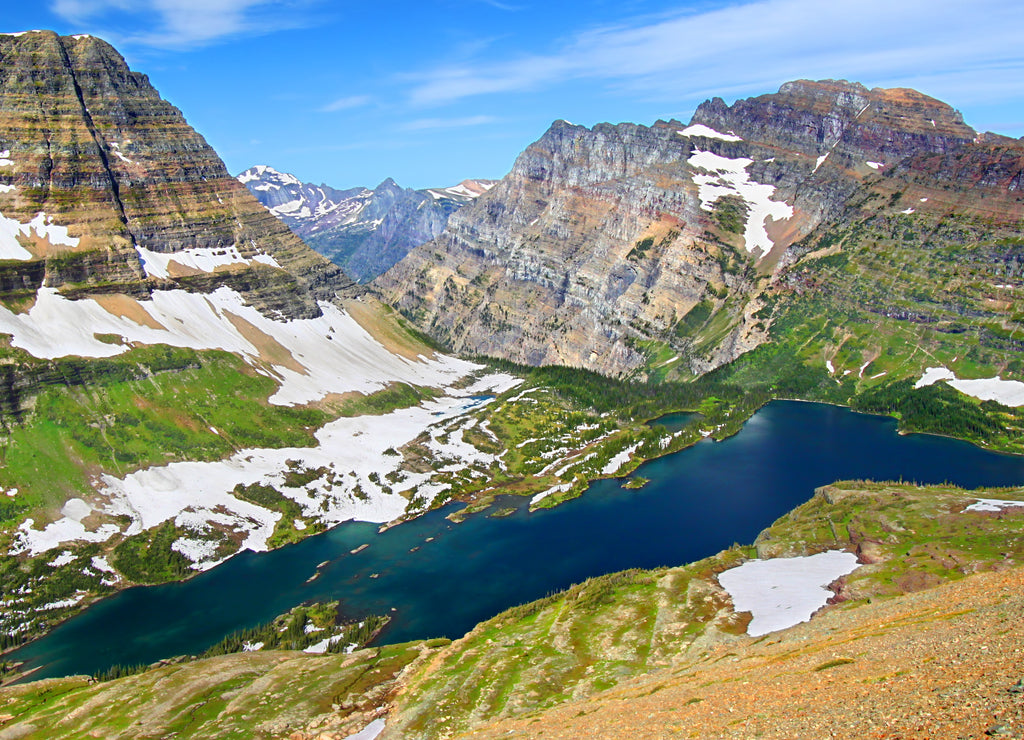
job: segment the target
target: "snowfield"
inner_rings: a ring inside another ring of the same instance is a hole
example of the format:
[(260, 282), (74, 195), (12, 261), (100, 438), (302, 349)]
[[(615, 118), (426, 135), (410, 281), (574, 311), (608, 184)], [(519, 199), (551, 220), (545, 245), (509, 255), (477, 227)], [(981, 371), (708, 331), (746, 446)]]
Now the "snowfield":
[(692, 167), (714, 173), (709, 175), (698, 174), (693, 176), (694, 182), (698, 185), (701, 208), (712, 212), (715, 203), (721, 198), (727, 196), (736, 196), (745, 201), (749, 209), (744, 234), (745, 245), (748, 252), (766, 254), (775, 246), (767, 232), (766, 219), (785, 220), (793, 216), (793, 207), (783, 202), (772, 200), (775, 190), (774, 186), (752, 182), (746, 169), (753, 161), (748, 158), (729, 159), (710, 152), (695, 150), (687, 162)]
[(725, 134), (719, 132), (703, 124), (694, 124), (678, 132), (681, 136), (698, 136), (719, 139), (728, 142), (735, 142), (742, 141), (742, 138), (731, 133)]
[[(207, 570), (223, 560), (215, 557), (216, 544), (210, 537), (214, 525), (242, 536), (241, 550), (265, 551), (280, 514), (233, 496), (235, 485), (269, 484), (301, 506), (304, 516), (315, 517), (329, 526), (353, 519), (378, 523), (390, 522), (408, 512), (412, 494), (424, 498), (424, 507), (450, 486), (430, 482), (435, 472), (415, 474), (399, 470), (403, 457), (383, 453), (399, 448), (425, 432), (434, 440), (434, 432), (441, 426), (490, 401), (478, 397), (484, 393), (501, 393), (521, 382), (510, 375), (493, 374), (460, 391), (448, 389), (448, 395), (414, 408), (398, 410), (386, 415), (336, 419), (316, 432), (317, 446), (308, 448), (246, 449), (225, 460), (210, 462), (180, 462), (145, 469), (120, 478), (102, 475), (99, 498), (107, 502), (95, 508), (109, 515), (127, 515), (132, 522), (123, 533), (133, 535), (169, 520), (193, 533), (176, 541), (174, 549), (186, 556), (197, 570)], [(18, 530), (14, 552), (41, 553), (75, 540), (105, 541), (119, 532), (118, 527), (108, 524), (91, 533), (65, 510), (65, 516), (38, 531), (29, 519)], [(300, 488), (284, 486), (286, 472), (292, 468), (323, 470), (323, 475)], [(487, 463), (473, 447), (473, 460), (459, 462), (458, 455), (469, 452), (460, 441), (442, 448), (450, 463), (460, 468), (472, 461)]]
[(171, 253), (162, 253), (154, 252), (143, 247), (135, 246), (148, 276), (167, 279), (169, 276), (169, 263), (174, 262), (181, 266), (209, 273), (214, 272), (218, 266), (246, 265), (252, 262), (258, 262), (280, 268), (280, 264), (270, 255), (258, 254), (251, 259), (242, 258), (237, 246), (233, 245), (231, 247), (217, 248), (191, 248)]
[[(5, 259), (26, 261), (32, 259), (33, 255), (19, 243), (18, 237), (31, 237), (34, 231), (36, 237), (49, 240), (51, 244), (75, 247), (79, 244), (80, 240), (69, 236), (68, 227), (53, 225), (52, 218), (41, 212), (28, 222), (22, 223), (12, 218), (7, 218), (0, 212), (0, 259)], [(4, 186), (4, 192), (9, 192), (15, 188), (12, 186)]]
[[(219, 349), (234, 353), (279, 385), (269, 402), (289, 406), (315, 402), (331, 394), (376, 392), (395, 382), (442, 389), (445, 395), (424, 405), (383, 415), (339, 419), (318, 430), (316, 447), (242, 450), (228, 459), (214, 462), (179, 462), (138, 471), (122, 477), (103, 475), (95, 483), (97, 496), (67, 501), (58, 519), (38, 528), (32, 518), (21, 523), (11, 551), (36, 555), (75, 541), (103, 542), (118, 534), (133, 535), (170, 520), (188, 532), (173, 545), (200, 570), (219, 563), (218, 545), (228, 533), (243, 549), (265, 550), (281, 514), (233, 496), (235, 485), (271, 485), (298, 503), (305, 517), (331, 525), (352, 519), (384, 523), (430, 504), (434, 497), (451, 487), (437, 473), (460, 471), (474, 464), (486, 467), (494, 460), (463, 441), (463, 430), (441, 428), (484, 402), (480, 394), (498, 394), (521, 382), (506, 374), (493, 374), (460, 391), (450, 386), (481, 367), (446, 355), (408, 359), (389, 351), (343, 310), (325, 301), (318, 318), (286, 321), (267, 318), (227, 286), (205, 295), (178, 290), (155, 291), (149, 300), (118, 304), (122, 313), (107, 310), (104, 299), (67, 300), (52, 288), (43, 287), (26, 314), (0, 307), (0, 333), (10, 333), (12, 345), (44, 360), (66, 356), (109, 357), (124, 353), (137, 344), (161, 344), (198, 350)], [(244, 260), (237, 249), (192, 249), (165, 255), (139, 249), (150, 275), (166, 275), (170, 260), (205, 271)], [(427, 448), (445, 464), (441, 470), (415, 475), (398, 469), (403, 458), (392, 452), (427, 431)], [(67, 239), (66, 228), (52, 225), (42, 213), (26, 226), (55, 244)], [(301, 489), (284, 486), (286, 472), (296, 468), (317, 471), (321, 474)], [(131, 519), (127, 528), (109, 523), (90, 529), (82, 523), (93, 511)]]
[[(53, 287), (39, 289), (35, 303), (27, 313), (16, 314), (0, 306), (0, 333), (12, 334), (12, 345), (46, 360), (64, 356), (111, 357), (128, 351), (132, 343), (161, 344), (194, 349), (221, 349), (238, 354), (257, 369), (280, 383), (280, 389), (269, 399), (273, 404), (291, 406), (317, 401), (332, 393), (358, 392), (372, 393), (395, 381), (431, 387), (445, 386), (477, 368), (470, 363), (447, 357), (412, 361), (391, 353), (346, 313), (330, 303), (321, 303), (321, 317), (283, 322), (272, 320), (245, 303), (241, 295), (225, 286), (206, 296), (179, 290), (153, 292), (151, 300), (136, 303), (150, 320), (143, 325), (127, 317), (114, 315), (92, 298), (72, 301), (62, 297)], [(290, 357), (289, 368), (261, 357), (268, 347)], [(115, 344), (98, 340), (97, 334), (121, 337)]]
[(859, 565), (855, 554), (844, 551), (829, 551), (810, 556), (750, 561), (719, 574), (719, 583), (730, 595), (736, 612), (750, 611), (753, 617), (746, 632), (752, 636), (758, 636), (790, 627), (810, 619), (813, 613), (825, 605), (832, 594), (826, 587), (835, 580), (854, 571)]
[(385, 719), (379, 718), (372, 721), (362, 730), (357, 733), (348, 736), (347, 740), (374, 740), (385, 730)]
[(998, 377), (987, 379), (958, 379), (952, 371), (944, 367), (935, 367), (926, 369), (922, 376), (915, 384), (915, 389), (932, 385), (937, 382), (944, 381), (949, 385), (960, 392), (980, 400), (993, 400), (1010, 407), (1017, 407), (1024, 406), (1024, 382), (1009, 380), (1003, 380)]
[(963, 511), (988, 512), (999, 512), (1007, 508), (1024, 508), (1024, 501), (978, 498), (975, 503), (967, 506)]

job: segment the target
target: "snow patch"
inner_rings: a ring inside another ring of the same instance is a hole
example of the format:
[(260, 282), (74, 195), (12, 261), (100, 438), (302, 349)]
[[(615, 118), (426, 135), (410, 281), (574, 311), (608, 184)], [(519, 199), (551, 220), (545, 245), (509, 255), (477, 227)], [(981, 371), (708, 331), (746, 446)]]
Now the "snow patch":
[(105, 524), (95, 531), (89, 531), (79, 522), (67, 517), (63, 517), (40, 530), (34, 529), (34, 520), (30, 517), (22, 523), (15, 534), (15, 541), (11, 548), (11, 554), (27, 553), (34, 556), (73, 541), (104, 542), (119, 532), (118, 527), (112, 524)]
[[(251, 260), (242, 257), (236, 245), (228, 247), (212, 248), (190, 248), (171, 253), (160, 253), (138, 246), (136, 248), (148, 276), (166, 279), (169, 278), (169, 263), (174, 262), (181, 266), (209, 273), (214, 272), (218, 266), (247, 265)], [(279, 267), (272, 257), (260, 254), (252, 259)]]
[(74, 606), (78, 604), (86, 597), (87, 593), (82, 591), (79, 591), (71, 598), (45, 604), (41, 606), (34, 607), (35, 610), (40, 611), (44, 611), (62, 608), (66, 608)]
[(133, 164), (134, 162), (123, 154), (120, 150), (120, 143), (114, 142), (110, 142), (109, 146), (114, 155), (126, 163)]
[(573, 487), (573, 483), (571, 482), (557, 485), (533, 496), (529, 505), (534, 506), (546, 498), (554, 494), (568, 492)]
[(254, 255), (251, 259), (251, 261), (268, 265), (279, 269), (283, 269), (273, 256), (263, 253)]
[(963, 511), (990, 512), (999, 512), (1006, 508), (1019, 508), (1024, 507), (1024, 501), (990, 499), (978, 498), (975, 503), (966, 507)]
[(915, 389), (925, 387), (941, 381), (947, 382), (950, 386), (964, 394), (982, 400), (993, 400), (1010, 407), (1017, 407), (1024, 406), (1024, 383), (1012, 380), (1004, 380), (999, 377), (984, 379), (958, 379), (952, 371), (944, 367), (926, 368), (921, 378), (914, 385)]
[(218, 544), (217, 540), (212, 540), (189, 537), (181, 537), (171, 544), (171, 549), (178, 552), (191, 561), (193, 570), (207, 570), (220, 562), (216, 555)]
[(901, 211), (900, 213), (907, 215), (913, 214), (916, 210), (912, 208), (908, 208), (906, 209)]
[(623, 450), (613, 457), (609, 461), (601, 471), (601, 475), (611, 475), (615, 473), (629, 462), (631, 454), (640, 447), (642, 443), (637, 443)]
[(0, 184), (0, 193), (4, 193), (4, 194), (12, 192), (16, 190), (16, 186), (4, 184)]
[(859, 566), (856, 555), (845, 551), (829, 551), (810, 556), (750, 561), (719, 574), (719, 583), (730, 595), (736, 612), (749, 611), (753, 615), (747, 631), (750, 636), (758, 636), (790, 627), (810, 619), (814, 612), (826, 604), (831, 594), (826, 587), (835, 580), (854, 571)]
[(722, 197), (731, 195), (739, 197), (747, 203), (749, 209), (744, 234), (745, 245), (749, 253), (767, 254), (775, 245), (767, 233), (766, 224), (767, 219), (784, 220), (793, 216), (793, 207), (785, 203), (772, 200), (775, 190), (774, 186), (752, 182), (746, 169), (753, 161), (748, 158), (729, 159), (712, 153), (696, 150), (687, 162), (690, 166), (715, 173), (711, 175), (694, 175), (693, 180), (698, 186), (702, 209), (712, 212), (714, 203)]
[(296, 216), (299, 211), (306, 206), (303, 199), (299, 198), (267, 209), (276, 216)]
[(22, 223), (12, 218), (7, 218), (0, 212), (0, 259), (27, 260), (32, 259), (33, 255), (18, 242), (18, 237), (31, 237), (34, 230), (36, 236), (41, 239), (47, 239), (51, 244), (77, 247), (80, 240), (69, 236), (67, 227), (59, 226), (52, 224), (52, 217), (47, 216), (44, 212), (39, 212), (32, 220), (26, 223)]
[(0, 167), (10, 166), (13, 165), (13, 160), (10, 159), (10, 149), (6, 149), (0, 152)]
[(116, 573), (115, 569), (111, 566), (109, 564), (105, 556), (92, 556), (91, 563), (92, 567), (99, 571), (109, 573)]
[(729, 142), (735, 142), (742, 141), (742, 138), (731, 133), (725, 134), (719, 132), (703, 124), (694, 124), (681, 131), (676, 132), (680, 135), (685, 136), (698, 136), (717, 139)]
[(875, 162), (871, 161), (864, 163), (869, 167), (875, 170), (879, 170), (885, 166), (884, 163)]
[(378, 718), (369, 723), (364, 729), (347, 737), (346, 740), (376, 740), (385, 729), (385, 719)]
[(304, 653), (317, 654), (322, 654), (326, 653), (329, 647), (340, 640), (344, 636), (340, 635), (336, 635), (325, 639), (306, 647), (303, 651)]
[(76, 556), (71, 551), (64, 551), (47, 564), (51, 567), (58, 568), (71, 563), (75, 560)]

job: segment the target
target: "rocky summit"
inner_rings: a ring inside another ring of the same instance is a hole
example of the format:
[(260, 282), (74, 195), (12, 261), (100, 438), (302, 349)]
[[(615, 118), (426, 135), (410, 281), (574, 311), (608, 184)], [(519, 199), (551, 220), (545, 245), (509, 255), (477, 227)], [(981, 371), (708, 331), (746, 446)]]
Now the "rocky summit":
[(67, 298), (121, 292), (144, 298), (154, 289), (181, 288), (205, 292), (228, 283), (259, 307), (290, 318), (318, 316), (317, 299), (331, 297), (348, 283), (338, 269), (313, 253), (255, 202), (226, 170), (221, 160), (176, 108), (160, 98), (145, 76), (131, 71), (114, 48), (93, 36), (59, 37), (50, 31), (0, 36), (0, 210), (3, 214), (4, 272), (0, 286), (6, 299), (31, 297), (43, 286)]
[[(662, 120), (651, 126), (601, 124), (590, 129), (559, 120), (520, 156), (509, 175), (477, 202), (453, 215), (441, 237), (416, 249), (375, 283), (383, 295), (432, 335), (460, 351), (500, 356), (530, 365), (570, 364), (609, 374), (647, 374), (652, 356), (678, 357), (681, 374), (700, 373), (722, 365), (767, 341), (769, 324), (764, 315), (766, 293), (801, 255), (810, 241), (836, 221), (865, 188), (913, 173), (987, 162), (994, 141), (978, 136), (950, 106), (909, 89), (868, 89), (858, 83), (791, 81), (775, 93), (727, 104), (717, 97), (700, 105), (690, 124)], [(1004, 176), (978, 174), (1017, 198), (1010, 182), (1019, 142), (1001, 140)], [(962, 194), (966, 182), (948, 172), (944, 186)]]
[(359, 282), (364, 283), (383, 273), (403, 258), (411, 249), (436, 237), (442, 232), (451, 214), (492, 187), (494, 180), (467, 180), (453, 187), (421, 190), (402, 188), (389, 177), (373, 189), (359, 187), (344, 190), (302, 182), (290, 173), (281, 173), (266, 165), (257, 165), (240, 174), (238, 178), (268, 210), (317, 251), (333, 261)]

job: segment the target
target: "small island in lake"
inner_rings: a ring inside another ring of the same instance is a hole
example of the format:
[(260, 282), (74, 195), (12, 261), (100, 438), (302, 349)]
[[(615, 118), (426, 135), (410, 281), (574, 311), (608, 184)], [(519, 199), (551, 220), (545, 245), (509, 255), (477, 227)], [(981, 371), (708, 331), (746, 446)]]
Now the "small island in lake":
[(638, 476), (634, 476), (626, 480), (621, 487), (630, 490), (642, 488), (650, 482), (650, 479)]

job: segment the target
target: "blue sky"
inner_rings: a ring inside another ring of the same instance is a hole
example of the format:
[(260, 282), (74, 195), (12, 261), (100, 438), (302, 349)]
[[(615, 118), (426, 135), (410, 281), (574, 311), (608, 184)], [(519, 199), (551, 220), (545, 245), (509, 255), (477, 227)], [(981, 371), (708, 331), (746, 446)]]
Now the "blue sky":
[(700, 101), (715, 95), (731, 100), (773, 91), (790, 78), (844, 78), (882, 87), (909, 86), (952, 104), (974, 128), (1020, 137), (1024, 132), (1024, 5), (1017, 0), (757, 0), (753, 2), (670, 2), (663, 0), (594, 0), (590, 3), (525, 0), (395, 0), (380, 3), (339, 0), (31, 0), (6, 7), (0, 22), (6, 31), (48, 28), (64, 34), (91, 33), (110, 41), (216, 148), (233, 174), (257, 162), (337, 187), (372, 186), (389, 176), (410, 187), (451, 185), (467, 177), (499, 178), (509, 170), (517, 154), (559, 118), (589, 126), (602, 121), (651, 123), (659, 118), (687, 120)]

